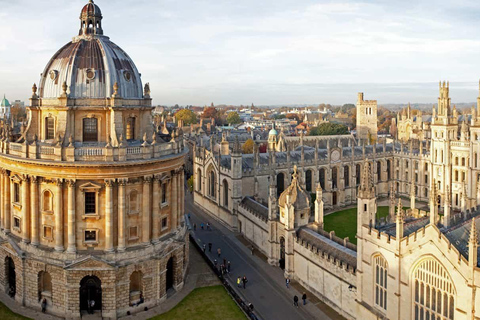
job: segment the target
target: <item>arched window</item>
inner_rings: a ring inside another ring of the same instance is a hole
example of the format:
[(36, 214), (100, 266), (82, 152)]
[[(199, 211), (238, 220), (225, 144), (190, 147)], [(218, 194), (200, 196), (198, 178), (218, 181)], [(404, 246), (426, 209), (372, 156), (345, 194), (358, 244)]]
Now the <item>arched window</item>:
[(387, 160), (387, 180), (390, 181), (391, 177), (391, 161), (389, 160)]
[(312, 172), (311, 170), (307, 170), (305, 173), (305, 178), (306, 190), (310, 192), (312, 191)]
[(55, 121), (53, 117), (46, 117), (45, 120), (45, 138), (46, 140), (50, 140), (55, 139)]
[(84, 118), (83, 121), (83, 141), (86, 142), (97, 142), (98, 140), (98, 120), (95, 118)]
[(462, 158), (462, 166), (465, 166), (466, 164), (465, 158), (463, 156)]
[(413, 298), (414, 320), (427, 319), (454, 319), (455, 301), (455, 288), (445, 268), (436, 260), (432, 258), (429, 258), (424, 260), (417, 266), (412, 274), (413, 279), (414, 291)]
[(52, 279), (49, 273), (44, 271), (40, 271), (38, 275), (38, 291), (39, 297), (38, 297), (40, 301), (44, 298), (45, 298), (50, 301), (47, 302), (51, 304), (52, 294)]
[(332, 187), (333, 189), (337, 188), (338, 183), (337, 178), (337, 168), (335, 167), (333, 168), (332, 169)]
[(378, 161), (377, 164), (377, 180), (378, 182), (382, 181), (381, 174), (382, 167), (381, 162), (382, 161)]
[(319, 171), (319, 182), (321, 186), (322, 189), (325, 190), (325, 169), (323, 168), (322, 167)]
[(51, 192), (47, 190), (43, 192), (43, 211), (46, 212), (52, 212), (53, 210), (53, 197)]
[(348, 166), (344, 166), (344, 177), (345, 187), (349, 187), (350, 183), (350, 177), (349, 166), (347, 165)]
[(226, 207), (228, 207), (228, 202), (229, 194), (228, 187), (228, 183), (225, 179), (223, 182), (223, 205)]
[(126, 139), (129, 140), (134, 140), (135, 138), (135, 117), (130, 117), (127, 119), (126, 126)]
[(202, 173), (200, 169), (197, 169), (197, 174), (195, 178), (196, 178), (197, 182), (197, 191), (200, 192), (202, 191)]
[(280, 172), (280, 173), (277, 174), (277, 195), (279, 196), (284, 190), (284, 185), (285, 183), (284, 178), (285, 180), (284, 174)]
[(457, 157), (455, 157), (455, 165), (458, 165), (459, 163), (459, 158)]
[(208, 181), (209, 191), (208, 195), (213, 198), (216, 198), (216, 189), (215, 187), (216, 185), (215, 180), (216, 182), (215, 176), (215, 172), (212, 170), (210, 170), (208, 177), (209, 180)]
[(130, 291), (129, 289), (130, 297), (130, 304), (135, 304), (141, 302), (142, 302), (143, 297), (142, 293), (143, 287), (143, 275), (141, 271), (135, 271), (131, 274), (130, 279)]
[(375, 278), (375, 305), (385, 310), (387, 309), (387, 291), (388, 269), (386, 260), (381, 256), (379, 255), (374, 258), (375, 266), (374, 272)]
[(361, 168), (360, 164), (357, 164), (356, 167), (356, 184), (357, 186), (360, 185), (361, 179)]
[(138, 192), (135, 190), (134, 190), (130, 192), (129, 197), (129, 212), (130, 214), (139, 212), (138, 211)]

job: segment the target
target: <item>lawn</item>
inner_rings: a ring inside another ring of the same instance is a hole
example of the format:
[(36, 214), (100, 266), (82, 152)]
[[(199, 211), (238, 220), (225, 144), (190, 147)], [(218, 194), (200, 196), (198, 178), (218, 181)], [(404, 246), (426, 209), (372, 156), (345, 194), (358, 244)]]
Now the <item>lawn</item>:
[(198, 288), (194, 290), (187, 296), (175, 307), (170, 311), (152, 318), (151, 320), (202, 320), (206, 319), (213, 320), (244, 320), (247, 318), (232, 299), (223, 286), (217, 286)]
[(5, 320), (31, 320), (30, 318), (24, 317), (13, 312), (2, 303), (0, 301), (0, 319)]
[[(337, 236), (341, 238), (349, 237), (350, 242), (357, 244), (357, 240), (355, 236), (357, 229), (357, 209), (356, 207), (329, 214), (324, 217), (324, 229), (329, 232), (334, 231)], [(377, 218), (382, 217), (388, 216), (389, 208), (388, 206), (382, 206), (377, 208)], [(402, 209), (407, 209), (407, 206)]]

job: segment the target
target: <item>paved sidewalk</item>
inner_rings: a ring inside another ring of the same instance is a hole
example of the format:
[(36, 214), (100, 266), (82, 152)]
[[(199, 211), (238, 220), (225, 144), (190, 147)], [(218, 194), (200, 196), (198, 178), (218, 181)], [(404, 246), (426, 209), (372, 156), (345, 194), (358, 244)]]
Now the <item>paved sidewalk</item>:
[[(294, 287), (286, 288), (283, 272), (280, 268), (271, 266), (259, 256), (251, 254), (250, 249), (237, 239), (236, 234), (227, 229), (213, 218), (194, 205), (192, 195), (186, 191), (185, 200), (185, 213), (191, 213), (191, 223), (197, 223), (197, 231), (191, 231), (196, 240), (207, 245), (207, 255), (213, 260), (217, 259), (219, 264), (223, 264), (223, 257), (231, 262), (231, 273), (226, 277), (235, 289), (237, 276), (246, 276), (248, 280), (246, 289), (240, 288), (236, 291), (247, 301), (254, 305), (256, 315), (262, 319), (289, 320), (296, 319), (344, 319), (335, 313), (330, 313), (331, 309), (318, 303), (309, 303), (296, 309), (293, 305), (293, 296), (297, 295), (301, 302), (301, 292)], [(204, 225), (209, 222), (213, 230), (209, 231), (200, 229), (200, 225), (203, 221)], [(208, 242), (213, 243), (212, 252), (208, 252)], [(216, 250), (221, 247), (221, 255), (219, 258)], [(325, 313), (322, 307), (329, 310)]]

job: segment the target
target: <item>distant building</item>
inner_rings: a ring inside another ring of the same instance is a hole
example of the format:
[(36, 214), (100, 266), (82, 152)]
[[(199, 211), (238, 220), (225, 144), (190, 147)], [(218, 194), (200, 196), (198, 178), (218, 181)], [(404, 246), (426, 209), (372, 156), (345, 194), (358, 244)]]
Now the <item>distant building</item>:
[(364, 100), (364, 96), (363, 93), (358, 93), (358, 98), (356, 108), (356, 119), (357, 123), (356, 124), (357, 138), (361, 140), (377, 140), (377, 100)]
[(11, 115), (11, 105), (9, 101), (7, 100), (5, 94), (4, 97), (1, 102), (0, 107), (0, 118), (2, 118), (9, 119)]

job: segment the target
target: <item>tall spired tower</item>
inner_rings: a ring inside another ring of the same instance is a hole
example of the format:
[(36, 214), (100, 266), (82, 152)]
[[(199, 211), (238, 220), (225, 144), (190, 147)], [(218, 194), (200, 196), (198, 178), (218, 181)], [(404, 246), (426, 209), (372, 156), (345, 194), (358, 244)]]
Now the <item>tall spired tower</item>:
[[(188, 241), (183, 216), (183, 172), (185, 151), (179, 131), (168, 138), (157, 133), (152, 123), (150, 89), (147, 83), (143, 88), (141, 76), (131, 58), (104, 34), (100, 8), (90, 0), (81, 10), (79, 35), (55, 53), (44, 69), (38, 87), (33, 85), (26, 128), (20, 136), (14, 136), (9, 126), (0, 129), (0, 192), (1, 196), (0, 221), (0, 288), (11, 293), (19, 304), (38, 309), (40, 300), (47, 299), (47, 312), (66, 318), (78, 318), (87, 311), (89, 302), (95, 301), (94, 311), (103, 317), (112, 319), (158, 304), (167, 299), (167, 289), (179, 290), (182, 286), (188, 259)], [(141, 309), (132, 306), (142, 300)]]

